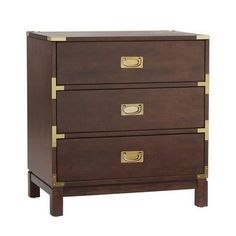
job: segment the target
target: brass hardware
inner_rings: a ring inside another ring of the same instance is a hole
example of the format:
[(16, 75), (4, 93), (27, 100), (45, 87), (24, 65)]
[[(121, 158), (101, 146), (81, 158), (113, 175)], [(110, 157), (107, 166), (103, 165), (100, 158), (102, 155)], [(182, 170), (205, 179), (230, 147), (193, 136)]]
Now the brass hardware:
[(64, 90), (64, 86), (62, 85), (60, 85), (60, 86), (56, 84), (56, 79), (57, 78), (53, 77), (51, 79), (51, 88), (52, 92), (51, 90), (52, 95), (52, 99), (56, 99), (56, 93), (57, 91), (61, 91)]
[(121, 116), (125, 116), (138, 115), (143, 115), (144, 113), (144, 105), (143, 103), (139, 103), (137, 104), (121, 104)]
[(58, 175), (54, 174), (52, 176), (52, 183), (53, 187), (63, 187), (65, 185), (64, 182), (57, 182), (57, 176)]
[(66, 41), (66, 37), (64, 36), (48, 36), (47, 39), (49, 41)]
[(209, 73), (205, 74), (205, 81), (201, 82), (198, 82), (198, 86), (202, 86), (205, 87), (205, 94), (209, 94), (209, 74), (207, 74)]
[(133, 57), (122, 56), (121, 59), (121, 68), (143, 68), (143, 57), (139, 56), (131, 56)]
[(199, 174), (197, 175), (197, 179), (207, 179), (208, 177), (208, 166), (205, 166), (204, 169), (204, 173), (203, 174)]
[(203, 128), (198, 128), (197, 131), (199, 133), (204, 133), (205, 135), (205, 140), (208, 140), (209, 136), (209, 121), (207, 120), (205, 120), (205, 127)]
[(209, 35), (196, 35), (196, 40), (206, 40), (210, 39)]
[(144, 161), (144, 152), (142, 151), (122, 151), (121, 154), (121, 163), (139, 163)]
[(65, 134), (57, 134), (57, 127), (56, 126), (52, 126), (52, 147), (56, 147), (57, 145), (57, 139), (64, 139), (65, 138)]

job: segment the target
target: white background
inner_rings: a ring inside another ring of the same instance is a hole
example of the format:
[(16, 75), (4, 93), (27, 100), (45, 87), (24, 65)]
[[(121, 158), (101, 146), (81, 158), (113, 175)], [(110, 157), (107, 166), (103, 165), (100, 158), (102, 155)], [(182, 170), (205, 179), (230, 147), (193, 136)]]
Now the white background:
[[(236, 207), (235, 170), (236, 161), (235, 150), (236, 142), (235, 138), (236, 128), (236, 77), (236, 45), (235, 41), (236, 35), (235, 25), (236, 19), (234, 0), (214, 1), (200, 0), (196, 1), (186, 0), (147, 0), (143, 1), (121, 0), (117, 1), (63, 0), (50, 1), (2, 0), (0, 4), (0, 22), (1, 26), (0, 49), (0, 73), (1, 79), (0, 102), (0, 122), (1, 126), (0, 145), (0, 178), (1, 182), (0, 203), (0, 235), (97, 235), (136, 235), (189, 235), (193, 236), (208, 235), (236, 235), (235, 222)], [(207, 34), (211, 35), (210, 69), (211, 73), (210, 106), (210, 153), (209, 208), (198, 208), (193, 205), (194, 195), (193, 190), (107, 195), (64, 198), (64, 216), (56, 218), (49, 215), (49, 196), (41, 190), (41, 197), (37, 199), (28, 199), (27, 194), (27, 139), (26, 132), (27, 128), (26, 111), (26, 31), (94, 30), (161, 30), (159, 29), (176, 30)]]

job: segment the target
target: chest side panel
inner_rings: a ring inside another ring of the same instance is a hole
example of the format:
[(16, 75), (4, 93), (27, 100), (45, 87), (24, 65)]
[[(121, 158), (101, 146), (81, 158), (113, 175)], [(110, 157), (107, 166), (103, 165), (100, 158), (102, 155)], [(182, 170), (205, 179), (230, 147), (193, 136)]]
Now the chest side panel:
[(51, 183), (52, 168), (51, 137), (51, 121), (52, 117), (51, 94), (52, 59), (52, 43), (31, 38), (27, 38), (27, 75), (28, 97), (28, 169), (38, 176), (47, 183)]

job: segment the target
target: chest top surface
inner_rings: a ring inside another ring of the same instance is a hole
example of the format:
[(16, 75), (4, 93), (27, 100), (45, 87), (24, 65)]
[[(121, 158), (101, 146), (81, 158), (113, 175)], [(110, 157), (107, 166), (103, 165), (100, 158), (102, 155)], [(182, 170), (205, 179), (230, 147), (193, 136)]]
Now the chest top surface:
[(49, 41), (136, 41), (159, 40), (197, 40), (195, 39), (201, 40), (208, 39), (207, 35), (198, 34), (175, 31), (159, 30), (161, 31), (85, 31), (75, 32), (77, 31), (71, 32), (32, 32), (30, 31), (26, 34), (31, 37)]

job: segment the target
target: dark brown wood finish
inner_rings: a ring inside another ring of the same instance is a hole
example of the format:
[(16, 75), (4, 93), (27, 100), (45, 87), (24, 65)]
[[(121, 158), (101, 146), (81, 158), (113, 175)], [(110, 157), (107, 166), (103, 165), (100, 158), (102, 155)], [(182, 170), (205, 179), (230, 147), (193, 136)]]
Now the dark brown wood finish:
[[(158, 176), (196, 175), (201, 172), (204, 161), (204, 134), (190, 134), (182, 135), (170, 135), (130, 137), (102, 138), (97, 138), (62, 140), (58, 140), (57, 157), (57, 171), (59, 181), (67, 181), (90, 180), (120, 178), (130, 178)], [(121, 151), (138, 151), (144, 151), (144, 163), (121, 163)]]
[(205, 69), (205, 73), (209, 73), (209, 50), (210, 44), (209, 40), (204, 40), (205, 49), (204, 50), (205, 54), (204, 61)]
[[(40, 187), (50, 195), (50, 213), (54, 216), (59, 216), (63, 214), (63, 197), (82, 195), (166, 190), (185, 189), (195, 189), (195, 205), (200, 207), (207, 206), (207, 175), (203, 175), (205, 167), (208, 166), (208, 141), (203, 133), (198, 133), (200, 128), (205, 128), (205, 120), (209, 119), (208, 111), (209, 95), (205, 93), (204, 84), (199, 87), (198, 82), (204, 82), (209, 72), (209, 40), (205, 39), (195, 40), (199, 37), (195, 34), (172, 31), (142, 31), (126, 32), (28, 32), (27, 44), (28, 108), (28, 193), (30, 197), (40, 197)], [(120, 56), (144, 56), (144, 69), (120, 69)], [(121, 104), (132, 104), (135, 103), (144, 103), (144, 115), (138, 116), (121, 116)], [(121, 163), (121, 151), (144, 151), (144, 163)], [(57, 91), (56, 99), (52, 99), (51, 77), (56, 77), (57, 85), (64, 85), (64, 91)], [(57, 133), (63, 133), (65, 137), (56, 141), (56, 147), (52, 147), (52, 126), (56, 126)]]
[(63, 215), (63, 188), (61, 187), (56, 187), (58, 188), (53, 188), (50, 194), (50, 214), (53, 216), (59, 216)]
[(102, 137), (112, 137), (139, 136), (155, 135), (172, 134), (192, 134), (197, 133), (197, 129), (196, 128), (194, 129), (171, 129), (165, 130), (167, 129), (157, 130), (137, 130), (133, 131), (129, 130), (130, 131), (117, 131), (97, 132), (89, 132), (71, 133), (67, 133), (66, 132), (65, 137), (69, 139), (74, 138), (83, 138)]
[[(205, 63), (205, 75), (207, 75), (209, 80), (209, 40), (206, 40), (204, 41), (205, 45), (205, 59), (204, 57)], [(205, 120), (209, 120), (209, 93), (207, 94), (205, 94), (205, 105), (204, 103), (205, 109)], [(205, 166), (208, 166), (208, 140), (206, 140), (205, 143)], [(207, 191), (206, 190), (206, 195), (208, 195)], [(205, 78), (206, 80), (206, 77)], [(209, 130), (209, 127), (208, 128)], [(209, 131), (208, 132), (209, 134)]]
[(65, 90), (70, 90), (68, 91), (75, 90), (99, 90), (102, 88), (103, 90), (108, 89), (136, 89), (143, 88), (141, 89), (154, 88), (179, 88), (192, 87), (196, 87), (198, 83), (196, 82), (172, 82), (170, 83), (132, 83), (126, 84), (128, 83), (110, 84), (89, 84), (69, 85), (65, 85)]
[(49, 194), (51, 193), (52, 189), (50, 186), (37, 176), (30, 172), (29, 172), (31, 177), (31, 181), (35, 184), (40, 188), (42, 189)]
[(167, 176), (138, 177), (118, 178), (120, 179), (114, 178), (110, 179), (90, 180), (84, 180), (68, 182), (65, 182), (65, 187), (70, 187), (95, 186), (106, 185), (125, 184), (137, 184), (154, 183), (169, 182), (173, 181), (177, 182), (186, 181), (191, 181), (196, 178), (196, 175), (192, 175), (194, 174), (190, 175), (171, 176)]
[[(62, 91), (58, 92), (57, 101), (57, 120), (58, 132), (62, 133), (81, 132), (110, 131), (138, 130), (153, 129), (195, 128), (204, 126), (204, 91), (203, 87), (197, 87), (193, 88), (173, 88), (151, 89), (144, 89), (104, 90), (70, 91)], [(144, 103), (144, 115), (134, 116), (121, 116), (121, 104), (133, 104)]]
[(56, 38), (54, 37), (64, 38), (68, 41), (80, 41), (78, 42), (90, 41), (94, 42), (99, 41), (139, 41), (168, 40), (196, 40), (196, 34), (176, 31), (170, 31), (163, 30), (159, 31), (100, 31), (68, 32), (26, 32), (31, 37), (43, 40), (52, 40), (49, 38)]
[(199, 207), (204, 207), (208, 205), (208, 181), (204, 179), (202, 180), (198, 180), (196, 185), (195, 194), (195, 205)]
[(108, 185), (92, 186), (76, 187), (72, 187), (64, 188), (64, 196), (77, 196), (84, 195), (103, 194), (122, 193), (152, 191), (176, 190), (185, 189), (191, 189), (195, 187), (196, 183), (197, 182), (193, 180), (191, 181), (177, 181), (154, 183), (136, 184), (124, 184)]
[[(151, 42), (103, 42), (57, 43), (57, 72), (58, 84), (93, 84), (116, 83), (134, 83), (157, 82), (183, 82), (204, 81), (204, 41), (178, 41), (174, 43), (170, 41), (153, 41)], [(144, 68), (120, 68), (121, 56), (142, 56), (144, 61)]]
[[(193, 178), (188, 179), (184, 179), (179, 178), (179, 180), (172, 179), (168, 179), (156, 181), (148, 181), (143, 179), (143, 182), (138, 183), (134, 181), (123, 183), (121, 178), (119, 182), (115, 183), (98, 184), (97, 182), (93, 183), (95, 181), (89, 181), (89, 183), (77, 186), (76, 185), (72, 185), (61, 188), (59, 190), (63, 189), (63, 196), (77, 196), (81, 195), (100, 194), (122, 193), (133, 192), (156, 191), (170, 190), (185, 189), (192, 189), (196, 187), (196, 180), (193, 180)], [(42, 181), (39, 177), (32, 175), (33, 182), (37, 184), (41, 188), (51, 195), (52, 189)], [(62, 203), (60, 199), (60, 207), (62, 206), (63, 202)], [(61, 194), (61, 192), (58, 193)]]
[(28, 196), (32, 198), (40, 197), (40, 188), (33, 182), (32, 182), (31, 178), (31, 174), (32, 173), (28, 172)]
[(28, 37), (27, 42), (27, 62), (28, 106), (28, 169), (35, 174), (41, 177), (46, 183), (51, 183), (52, 170), (51, 149), (51, 118), (52, 114), (51, 105), (51, 88), (52, 66), (52, 47), (53, 43), (35, 39)]

